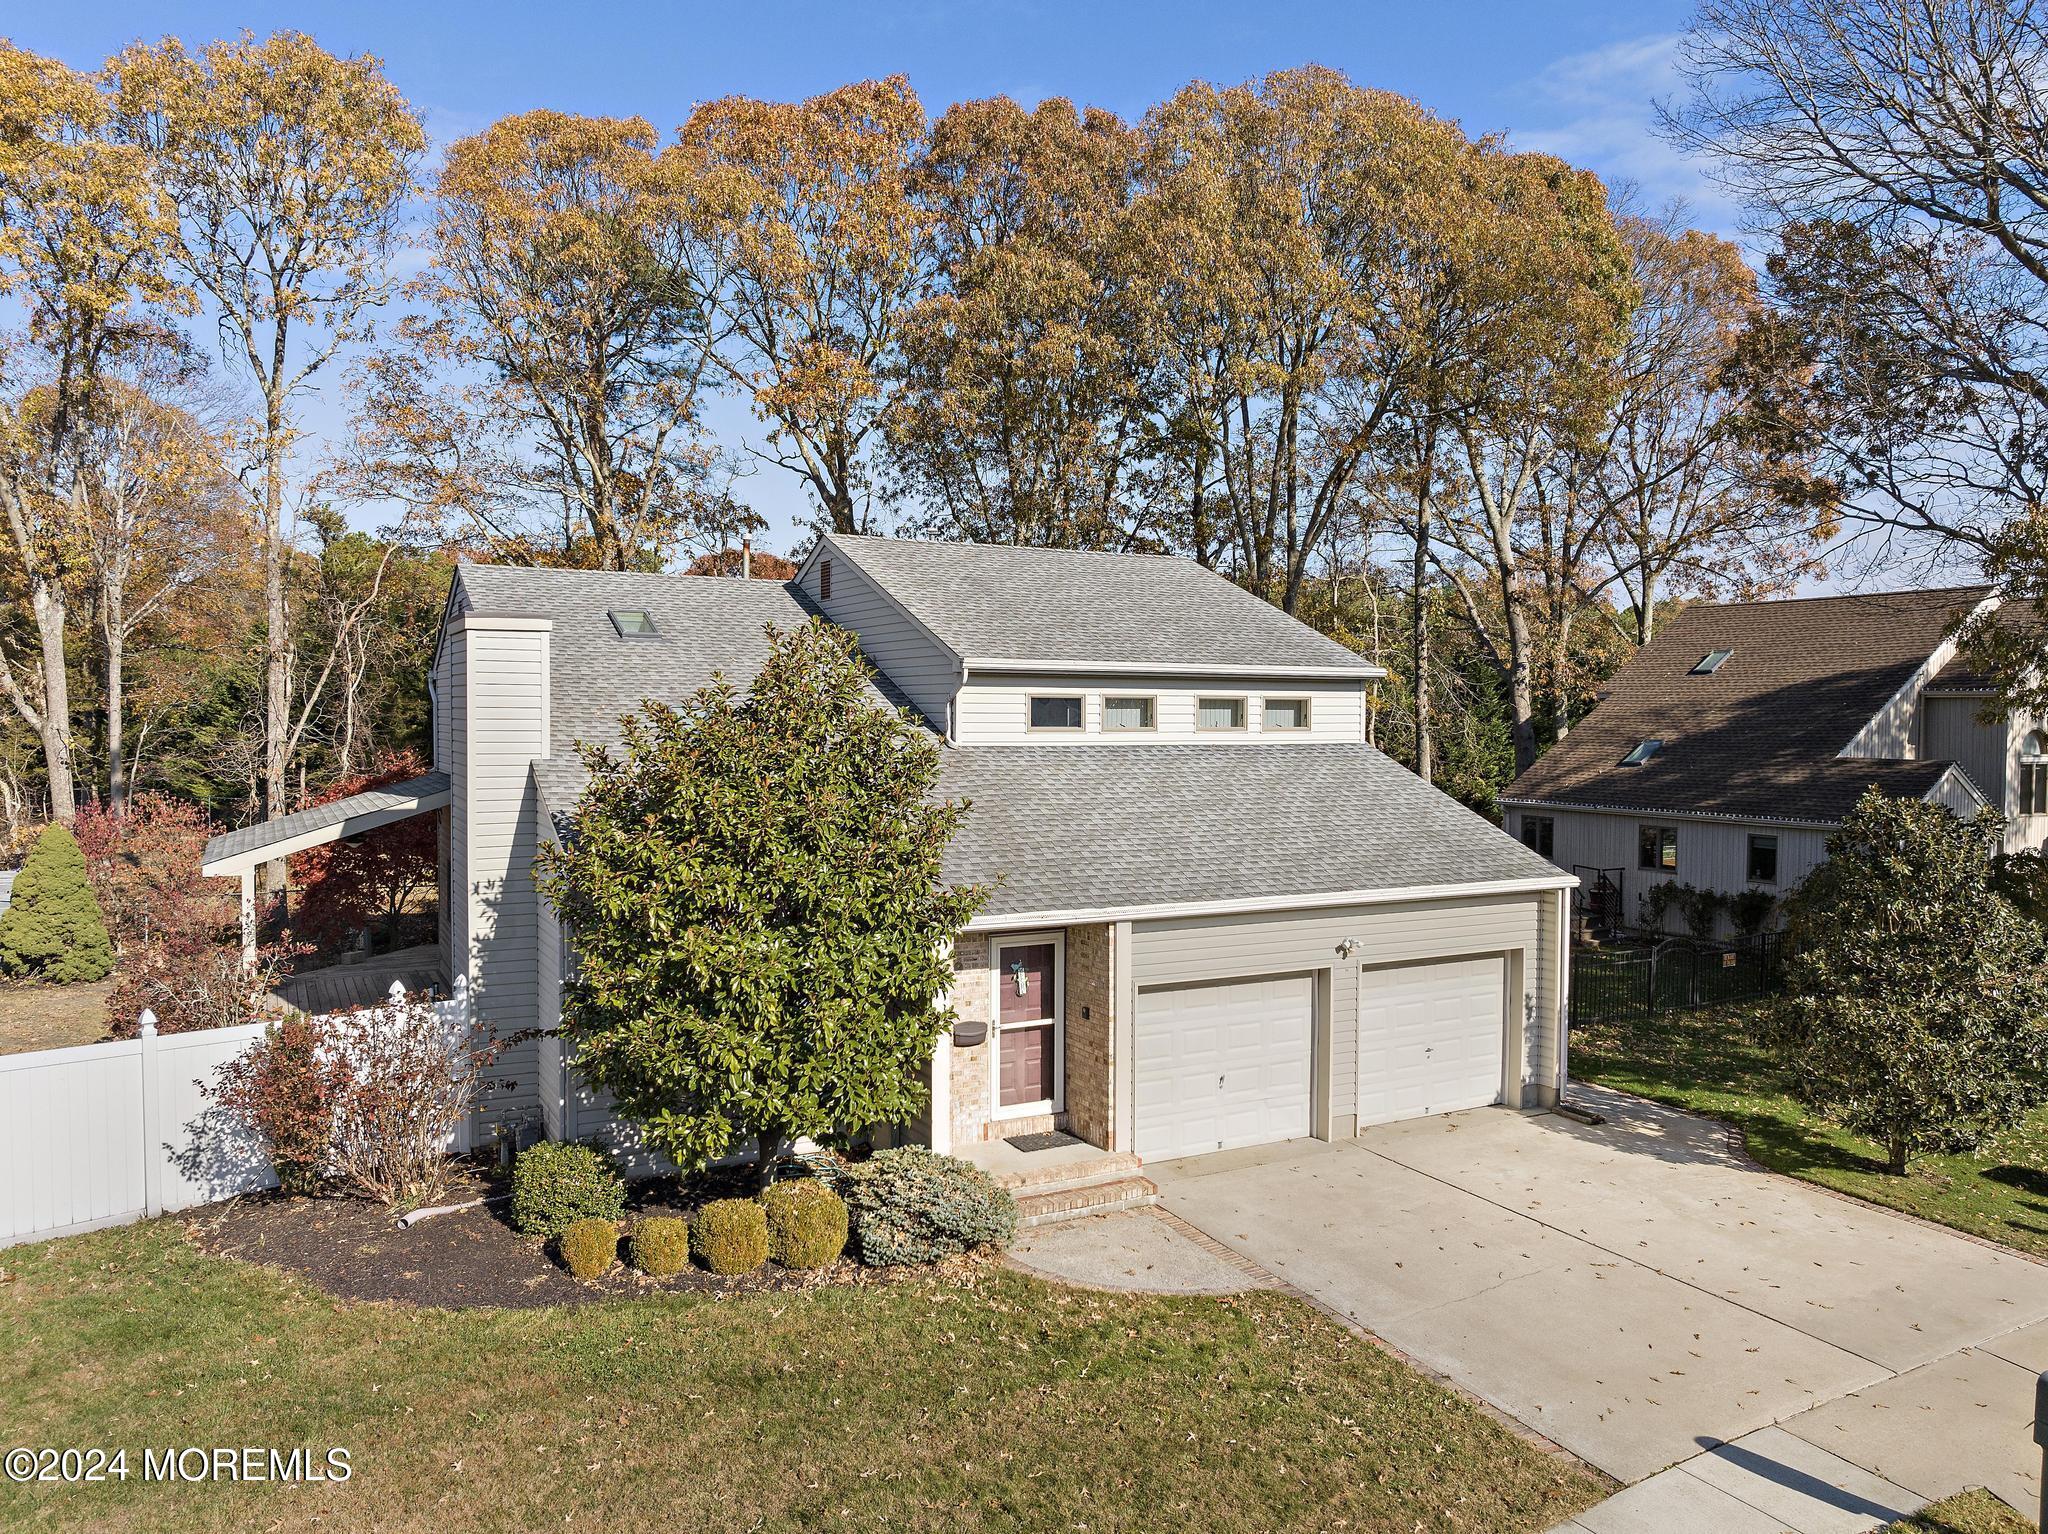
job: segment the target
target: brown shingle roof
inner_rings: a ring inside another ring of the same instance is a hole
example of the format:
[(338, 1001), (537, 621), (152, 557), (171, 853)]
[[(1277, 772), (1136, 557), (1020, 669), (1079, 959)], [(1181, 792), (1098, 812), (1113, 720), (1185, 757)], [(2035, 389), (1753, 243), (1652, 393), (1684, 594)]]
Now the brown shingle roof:
[[(1504, 799), (1636, 810), (1686, 811), (1748, 819), (1833, 823), (1873, 784), (1892, 794), (1918, 796), (1932, 787), (1948, 763), (1838, 758), (1838, 754), (1927, 659), (1954, 620), (1984, 597), (1988, 588), (1974, 586), (1899, 593), (1695, 606), (1685, 609), (1611, 681), (1604, 702), (1506, 790)], [(1646, 739), (1661, 739), (1665, 745), (1643, 767), (1621, 767), (1622, 758)], [(1691, 668), (1717, 648), (1734, 652), (1716, 672), (1696, 676)]]

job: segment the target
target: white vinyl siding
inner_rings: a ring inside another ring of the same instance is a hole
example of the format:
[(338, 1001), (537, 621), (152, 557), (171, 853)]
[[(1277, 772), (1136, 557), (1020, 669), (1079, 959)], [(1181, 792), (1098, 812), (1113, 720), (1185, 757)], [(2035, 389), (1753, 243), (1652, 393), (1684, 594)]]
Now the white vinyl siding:
[[(1077, 740), (1104, 736), (1127, 743), (1139, 732), (1102, 727), (1104, 700), (1121, 695), (1154, 699), (1152, 725), (1142, 739), (1215, 741), (1263, 738), (1264, 697), (1308, 700), (1309, 728), (1271, 732), (1281, 742), (1342, 740), (1359, 741), (1365, 738), (1366, 697), (1365, 682), (1317, 680), (1274, 682), (1119, 673), (1085, 675), (971, 673), (955, 704), (955, 738), (962, 744), (1041, 742), (1059, 737), (1029, 728), (1030, 697), (1082, 692), (1084, 728)], [(1197, 700), (1204, 697), (1245, 698), (1245, 728), (1224, 731), (1196, 730)]]
[[(802, 578), (802, 588), (833, 623), (856, 633), (865, 656), (934, 724), (942, 727), (959, 678), (958, 660), (914, 623), (850, 559), (831, 557), (829, 552), (811, 561)], [(832, 594), (829, 600), (820, 595), (820, 571), (827, 558), (832, 564)]]
[[(1751, 834), (1775, 835), (1778, 845), (1778, 878), (1772, 890), (1787, 894), (1825, 859), (1826, 830), (1761, 823), (1658, 818), (1653, 815), (1575, 811), (1560, 806), (1534, 810), (1514, 809), (1519, 822), (1537, 814), (1553, 820), (1552, 862), (1564, 870), (1622, 870), (1623, 919), (1632, 924), (1640, 919), (1640, 897), (1652, 882), (1679, 882), (1732, 895), (1748, 889), (1748, 839)], [(1668, 826), (1676, 830), (1678, 863), (1676, 874), (1639, 869), (1639, 831), (1645, 825)], [(1667, 924), (1678, 931), (1680, 919), (1675, 912), (1667, 916)], [(1592, 873), (1580, 874), (1590, 884)]]
[[(1554, 1087), (1558, 1012), (1558, 895), (1541, 893), (1133, 923), (1131, 984), (1139, 989), (1306, 971), (1323, 971), (1329, 1023), (1318, 1041), (1318, 1090), (1326, 1099), (1329, 1134), (1342, 1138), (1354, 1132), (1358, 1106), (1360, 976), (1366, 966), (1500, 956), (1506, 961), (1511, 1012), (1527, 1019), (1517, 1043), (1516, 1093), (1526, 1102), (1547, 1101)], [(1347, 959), (1336, 952), (1348, 940), (1358, 945)]]
[[(530, 626), (493, 628), (490, 619), (471, 617), (453, 641), (463, 651), (464, 749), (460, 754), (461, 775), (450, 794), (464, 824), (458, 861), (464, 929), (452, 953), (467, 967), (477, 1015), (500, 1034), (533, 1030), (539, 1019), (539, 899), (531, 878), (541, 811), (531, 763), (548, 752), (546, 700), (548, 633)], [(509, 1046), (490, 1069), (491, 1088), (479, 1109), (479, 1127), (538, 1115), (541, 1101), (538, 1046), (531, 1040)]]
[(1924, 700), (1924, 755), (1931, 760), (1948, 760), (1957, 763), (1994, 808), (2009, 816), (2017, 813), (2009, 767), (2010, 746), (2008, 721), (2002, 717), (1987, 725), (1978, 719), (1978, 710), (1989, 700), (1977, 697), (1936, 695)]

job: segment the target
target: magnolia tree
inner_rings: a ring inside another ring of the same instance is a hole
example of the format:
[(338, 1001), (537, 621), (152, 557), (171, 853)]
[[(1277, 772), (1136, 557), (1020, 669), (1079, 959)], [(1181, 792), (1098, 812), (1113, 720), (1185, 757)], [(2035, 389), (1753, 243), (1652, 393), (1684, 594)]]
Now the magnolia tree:
[(563, 989), (562, 1030), (579, 1069), (681, 1167), (702, 1166), (754, 1141), (763, 1177), (788, 1141), (912, 1119), (926, 1103), (924, 1073), (951, 1014), (939, 1004), (951, 978), (946, 945), (980, 906), (983, 890), (945, 884), (940, 859), (968, 806), (935, 800), (938, 747), (908, 716), (873, 705), (851, 635), (816, 623), (788, 633), (769, 628), (770, 657), (746, 693), (720, 680), (677, 708), (654, 704), (626, 722), (621, 749), (582, 748), (591, 776), (567, 836), (539, 857), (538, 879), (573, 933), (577, 976)]
[(1990, 818), (1968, 822), (1923, 801), (1889, 798), (1872, 789), (1830, 839), (1828, 861), (1805, 882), (1788, 906), (1791, 947), (1785, 995), (1761, 1026), (1794, 1071), (1795, 1092), (1806, 1104), (1885, 1147), (1888, 1171), (1902, 1175), (1916, 1153), (1971, 1150), (2048, 1098), (2048, 954), (2042, 929), (1999, 892), (1993, 880), (1998, 827)]

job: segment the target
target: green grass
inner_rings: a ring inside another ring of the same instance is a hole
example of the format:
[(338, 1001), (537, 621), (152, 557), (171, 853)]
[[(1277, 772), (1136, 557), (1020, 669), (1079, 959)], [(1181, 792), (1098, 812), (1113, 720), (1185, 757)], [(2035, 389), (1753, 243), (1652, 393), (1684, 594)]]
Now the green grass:
[(353, 1478), (323, 1487), (126, 1485), (0, 1487), (0, 1529), (129, 1531), (296, 1530), (874, 1530), (1543, 1530), (1613, 1488), (1530, 1447), (1464, 1402), (1298, 1303), (1266, 1292), (1217, 1300), (1126, 1296), (1062, 1289), (998, 1267), (879, 1286), (717, 1298), (665, 1296), (554, 1310), (445, 1312), (337, 1302), (294, 1279), (198, 1252), (169, 1221), (0, 1253), (0, 1446), (246, 1446), (350, 1450)]
[(1918, 1157), (1906, 1177), (1888, 1175), (1878, 1147), (1808, 1114), (1790, 1097), (1786, 1072), (1745, 1032), (1745, 1009), (1739, 1006), (1690, 1012), (1665, 1012), (1650, 1019), (1573, 1024), (1570, 1061), (1574, 1076), (1718, 1117), (1744, 1129), (1750, 1153), (1767, 1167), (2000, 1242), (2026, 1252), (2048, 1257), (2048, 1109), (2041, 1109), (1973, 1154)]
[(1983, 1490), (1970, 1490), (1931, 1505), (1912, 1518), (1890, 1525), (1884, 1534), (2033, 1534), (2035, 1525)]

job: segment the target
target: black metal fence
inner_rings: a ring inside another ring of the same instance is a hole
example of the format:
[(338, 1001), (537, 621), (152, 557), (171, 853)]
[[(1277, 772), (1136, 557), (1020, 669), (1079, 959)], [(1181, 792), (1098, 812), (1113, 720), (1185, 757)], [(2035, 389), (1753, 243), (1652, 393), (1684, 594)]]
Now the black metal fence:
[(1775, 992), (1782, 984), (1782, 934), (1766, 932), (1711, 943), (1676, 937), (1639, 947), (1580, 948), (1574, 951), (1571, 966), (1570, 1011), (1572, 1024), (1613, 1020), (1645, 1020), (1657, 1012), (1692, 1009), (1757, 998)]

